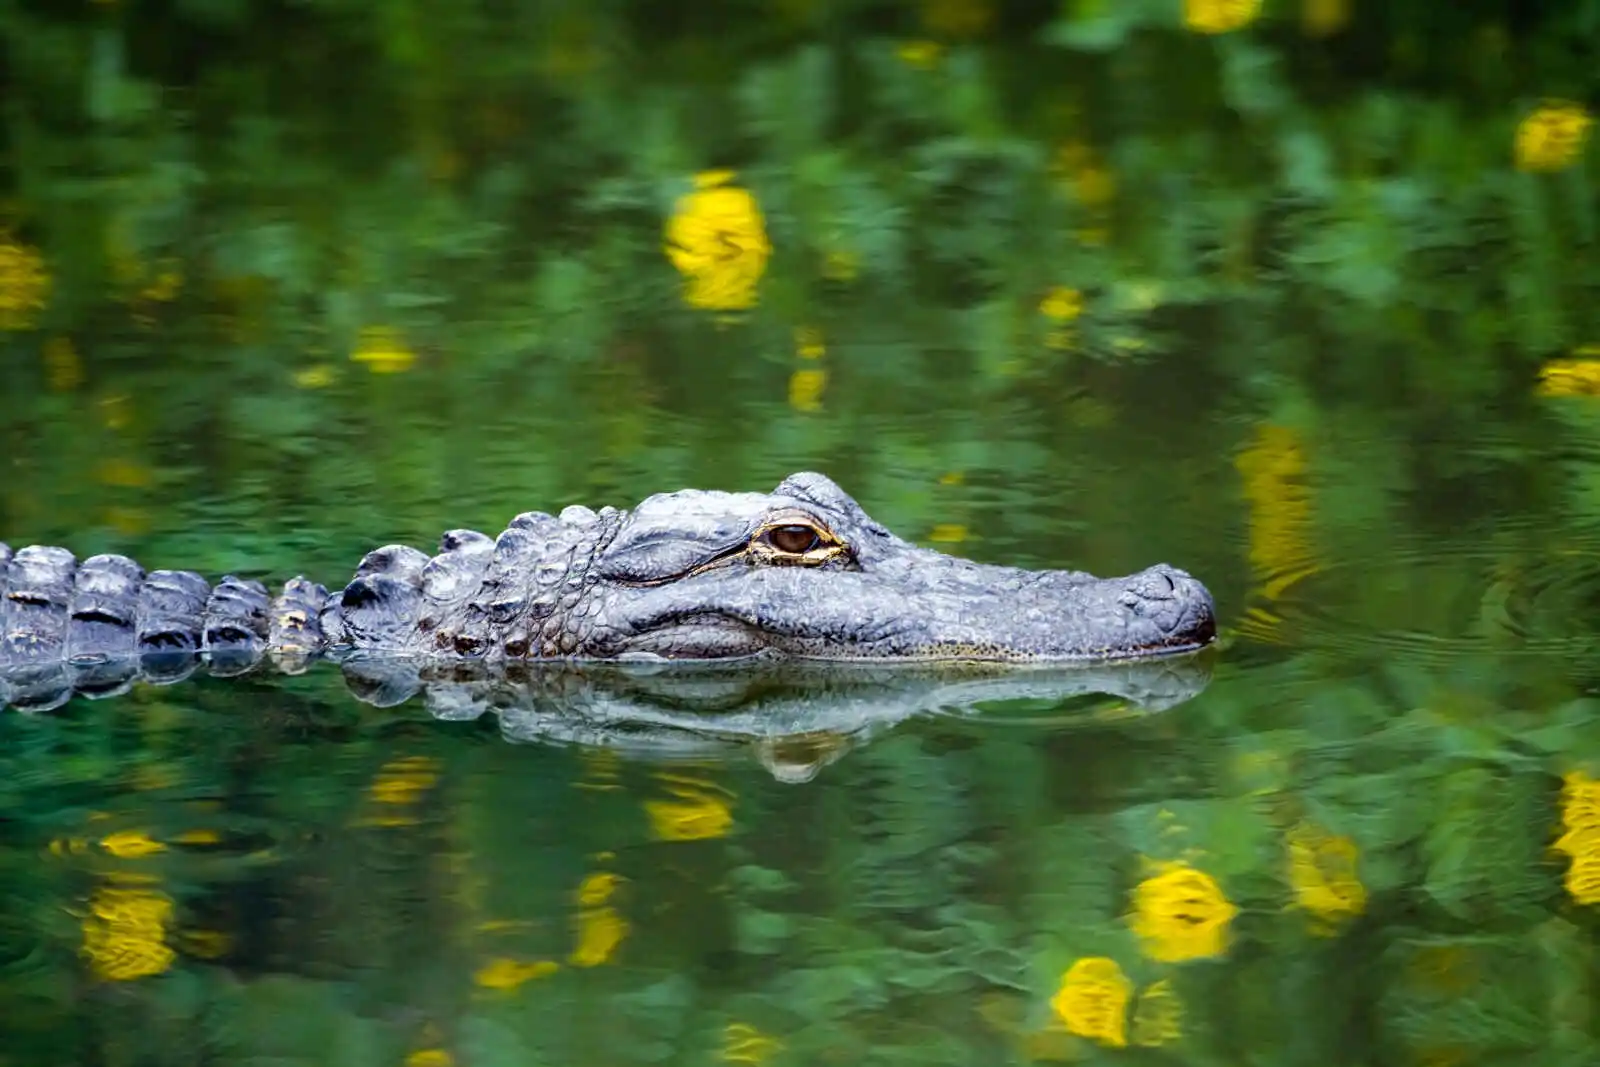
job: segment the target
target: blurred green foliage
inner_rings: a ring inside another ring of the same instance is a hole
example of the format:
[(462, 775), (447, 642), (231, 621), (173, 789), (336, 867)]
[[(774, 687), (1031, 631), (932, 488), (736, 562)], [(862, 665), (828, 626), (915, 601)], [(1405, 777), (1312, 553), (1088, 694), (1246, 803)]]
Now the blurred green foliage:
[(71, 5), (0, 2), (0, 536), (136, 553), (149, 565), (338, 580), (368, 548), (575, 502), (622, 504), (678, 486), (766, 488), (794, 468), (823, 468), (898, 531), (972, 556), (1115, 571), (1167, 558), (1203, 576), (1221, 598), (1233, 641), (1211, 690), (1166, 716), (1073, 726), (955, 721), (907, 725), (793, 788), (744, 765), (673, 768), (583, 750), (508, 746), (482, 727), (355, 705), (326, 677), (205, 682), (0, 725), (0, 1062), (482, 1064), (596, 1061), (989, 1063), (1170, 1057), (1183, 1062), (1595, 1062), (1592, 774), (1600, 773), (1592, 662), (1600, 503), (1595, 149), (1600, 5), (1250, 0), (836, 0), (682, 6), (501, 0), (122, 0)]

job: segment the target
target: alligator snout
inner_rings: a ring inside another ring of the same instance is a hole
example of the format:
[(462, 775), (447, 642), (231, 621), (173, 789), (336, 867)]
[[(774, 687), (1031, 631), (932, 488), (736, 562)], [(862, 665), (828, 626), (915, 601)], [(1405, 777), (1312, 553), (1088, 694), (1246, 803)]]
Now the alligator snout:
[(1137, 619), (1152, 624), (1165, 639), (1155, 643), (1180, 647), (1204, 645), (1214, 640), (1216, 633), (1214, 600), (1204, 585), (1186, 572), (1166, 564), (1159, 564), (1130, 577), (1117, 601)]

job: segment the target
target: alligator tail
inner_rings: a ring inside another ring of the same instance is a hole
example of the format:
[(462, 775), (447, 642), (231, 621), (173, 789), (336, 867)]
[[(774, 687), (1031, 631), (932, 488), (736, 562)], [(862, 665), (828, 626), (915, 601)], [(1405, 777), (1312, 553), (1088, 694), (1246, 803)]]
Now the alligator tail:
[(212, 585), (194, 571), (146, 570), (122, 554), (95, 555), (80, 561), (66, 548), (33, 545), (15, 551), (0, 545), (0, 706), (44, 711), (66, 702), (74, 692), (106, 696), (125, 690), (138, 676), (154, 681), (175, 680), (189, 673), (202, 655), (216, 674), (236, 674), (251, 668), (270, 652), (281, 670), (298, 671), (327, 647), (321, 615), (330, 598), (323, 587), (299, 577), (289, 581), (275, 599), (261, 582), (229, 575)]

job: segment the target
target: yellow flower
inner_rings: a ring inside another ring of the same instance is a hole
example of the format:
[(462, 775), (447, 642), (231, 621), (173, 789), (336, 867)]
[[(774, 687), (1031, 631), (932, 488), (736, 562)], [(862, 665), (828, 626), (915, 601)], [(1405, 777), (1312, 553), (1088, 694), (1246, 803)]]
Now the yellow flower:
[(1567, 101), (1550, 100), (1543, 103), (1517, 126), (1514, 142), (1515, 165), (1523, 171), (1540, 172), (1560, 170), (1572, 164), (1582, 153), (1593, 119), (1581, 104)]
[(1079, 958), (1062, 976), (1060, 987), (1051, 1001), (1051, 1006), (1070, 1032), (1112, 1047), (1126, 1046), (1126, 1015), (1132, 987), (1116, 962), (1106, 957)]
[(203, 845), (220, 844), (221, 836), (217, 831), (209, 829), (191, 829), (179, 833), (174, 836), (173, 840), (180, 844), (187, 845)]
[(723, 1061), (758, 1065), (766, 1061), (771, 1055), (782, 1047), (780, 1042), (745, 1023), (731, 1023), (725, 1028), (722, 1055)]
[(937, 543), (962, 543), (968, 538), (968, 530), (964, 525), (952, 523), (936, 524), (928, 535), (928, 540)]
[(1074, 321), (1081, 315), (1083, 307), (1082, 293), (1077, 289), (1064, 286), (1055, 286), (1049, 290), (1040, 303), (1038, 311), (1046, 317), (1056, 321)]
[(827, 371), (819, 368), (803, 368), (795, 371), (790, 376), (788, 390), (788, 403), (796, 410), (806, 412), (821, 410), (821, 398), (826, 386), (828, 378)]
[(910, 40), (902, 43), (898, 46), (896, 54), (903, 63), (916, 69), (927, 70), (935, 68), (943, 57), (943, 46), (933, 40)]
[(1147, 1047), (1156, 1047), (1169, 1044), (1180, 1039), (1182, 1034), (1183, 1005), (1168, 980), (1163, 979), (1152, 984), (1141, 993), (1135, 1010), (1132, 1028), (1132, 1044)]
[(1157, 873), (1139, 884), (1134, 892), (1130, 926), (1142, 942), (1145, 953), (1153, 959), (1164, 962), (1178, 962), (1221, 955), (1226, 949), (1228, 928), (1237, 911), (1211, 876), (1184, 863), (1160, 864)]
[(745, 188), (730, 184), (734, 176), (732, 171), (708, 171), (695, 177), (696, 189), (680, 198), (666, 226), (664, 253), (685, 278), (684, 301), (693, 308), (728, 311), (748, 308), (756, 304), (758, 284), (772, 251), (762, 215), (754, 196)]
[(501, 956), (489, 962), (475, 973), (474, 982), (481, 987), (501, 990), (512, 989), (530, 980), (545, 977), (560, 970), (559, 964), (549, 960), (541, 960), (525, 963)]
[(151, 889), (106, 887), (96, 891), (90, 902), (90, 912), (82, 922), (83, 950), (96, 977), (113, 981), (126, 981), (161, 973), (170, 966), (176, 954), (163, 942), (174, 909), (170, 898)]
[(44, 345), (43, 356), (49, 388), (57, 392), (70, 391), (83, 383), (85, 377), (81, 359), (70, 339), (63, 336), (54, 336)]
[(351, 360), (367, 364), (372, 373), (395, 373), (407, 370), (415, 363), (416, 355), (406, 344), (399, 331), (387, 326), (368, 326), (360, 331), (356, 347), (351, 356)]
[(1184, 0), (1184, 23), (1193, 32), (1208, 34), (1221, 34), (1239, 29), (1253, 22), (1260, 12), (1261, 0)]
[(101, 844), (106, 851), (120, 858), (138, 858), (166, 851), (165, 845), (152, 839), (144, 832), (130, 830), (112, 834), (102, 839)]
[(0, 230), (0, 330), (25, 330), (33, 324), (35, 313), (46, 306), (51, 289), (52, 281), (39, 252), (33, 247), (17, 242), (5, 230)]
[(1366, 891), (1357, 874), (1358, 850), (1353, 840), (1345, 836), (1333, 836), (1304, 822), (1287, 834), (1288, 879), (1300, 906), (1327, 925), (1362, 913), (1366, 902)]

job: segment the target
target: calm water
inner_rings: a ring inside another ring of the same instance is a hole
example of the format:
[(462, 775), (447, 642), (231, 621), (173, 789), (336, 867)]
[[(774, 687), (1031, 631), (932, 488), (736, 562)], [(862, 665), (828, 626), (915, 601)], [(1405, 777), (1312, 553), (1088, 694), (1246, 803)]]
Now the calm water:
[(437, 682), (411, 697), (324, 663), (301, 675), (196, 676), (35, 715), (0, 712), (0, 1064), (975, 1064), (1060, 1062), (1327, 1065), (1591, 1064), (1600, 1058), (1600, 702), (1600, 384), (1591, 4), (1521, 10), (1508, 25), (1465, 8), (1187, 1), (1184, 5), (779, 3), (674, 17), (620, 6), (438, 1), (369, 17), (339, 5), (97, 5), (86, 15), (9, 9), (0, 259), (0, 540), (132, 553), (147, 566), (341, 582), (367, 549), (577, 503), (622, 505), (680, 486), (766, 491), (795, 469), (823, 470), (903, 536), (978, 560), (1123, 573), (1165, 560), (1201, 576), (1218, 597), (1225, 637), (1207, 656), (1148, 668), (985, 675), (947, 671), (543, 671), (500, 685)]

